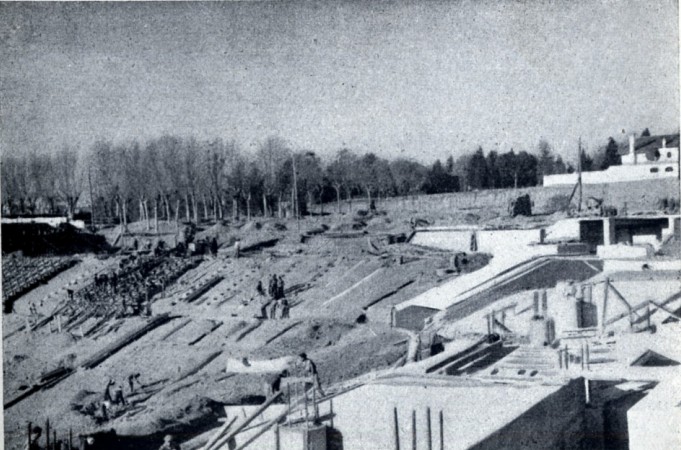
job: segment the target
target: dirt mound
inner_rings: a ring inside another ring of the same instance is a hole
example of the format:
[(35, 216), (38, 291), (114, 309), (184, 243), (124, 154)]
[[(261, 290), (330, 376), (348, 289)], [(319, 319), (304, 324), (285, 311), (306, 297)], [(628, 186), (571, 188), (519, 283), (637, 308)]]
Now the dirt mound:
[(331, 320), (327, 321), (316, 319), (295, 328), (263, 349), (263, 356), (268, 357), (272, 357), (280, 355), (295, 354), (305, 351), (307, 352), (317, 348), (322, 348), (331, 346), (335, 344), (349, 331), (354, 327), (355, 324)]

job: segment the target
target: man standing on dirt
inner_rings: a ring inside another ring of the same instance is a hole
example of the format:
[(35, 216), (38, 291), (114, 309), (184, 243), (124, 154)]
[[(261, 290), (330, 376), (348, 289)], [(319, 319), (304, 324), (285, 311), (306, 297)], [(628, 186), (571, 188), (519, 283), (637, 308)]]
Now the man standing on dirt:
[(109, 379), (109, 380), (106, 386), (104, 394), (104, 401), (112, 402), (112, 398), (111, 394), (110, 389), (115, 383), (113, 379)]
[(216, 257), (218, 252), (218, 243), (216, 237), (213, 237), (210, 243), (210, 250), (213, 257)]
[(277, 290), (278, 293), (277, 298), (279, 299), (284, 297), (285, 295), (285, 285), (284, 280), (282, 275), (281, 274), (278, 278)]
[(298, 363), (302, 366), (303, 374), (306, 377), (312, 378), (312, 383), (322, 396), (325, 395), (322, 389), (318, 374), (316, 365), (313, 361), (308, 358), (306, 353), (300, 353), (298, 359)]
[(241, 248), (241, 244), (240, 240), (236, 240), (234, 247), (235, 258), (239, 258), (240, 256)]
[(278, 287), (278, 282), (276, 274), (273, 274), (270, 279), (269, 284), (268, 290), (271, 299), (276, 299)]

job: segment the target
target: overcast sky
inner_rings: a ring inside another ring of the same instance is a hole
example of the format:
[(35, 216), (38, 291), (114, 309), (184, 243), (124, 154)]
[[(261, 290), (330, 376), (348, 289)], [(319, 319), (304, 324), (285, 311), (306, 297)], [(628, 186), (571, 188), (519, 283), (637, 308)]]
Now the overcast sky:
[(309, 149), (328, 156), (344, 145), (358, 152), (373, 151), (383, 156), (407, 156), (426, 162), (469, 151), (481, 144), (485, 150), (533, 150), (542, 136), (561, 154), (572, 156), (580, 135), (591, 149), (606, 142), (609, 135), (622, 140), (622, 131), (638, 133), (647, 126), (655, 134), (679, 129), (679, 67), (678, 3), (672, 0), (648, 1), (524, 1), (373, 2), (181, 3), (0, 4), (0, 143), (3, 153), (58, 148), (67, 143), (86, 148), (98, 137), (116, 141), (145, 140), (167, 133), (204, 138), (236, 139), (245, 149), (254, 148), (268, 136), (279, 135), (297, 149)]

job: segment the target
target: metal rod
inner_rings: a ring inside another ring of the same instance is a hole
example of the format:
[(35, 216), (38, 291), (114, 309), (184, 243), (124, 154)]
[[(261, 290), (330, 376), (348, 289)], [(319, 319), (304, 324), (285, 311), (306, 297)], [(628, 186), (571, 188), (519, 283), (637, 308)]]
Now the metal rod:
[(439, 426), (440, 436), (440, 450), (444, 450), (444, 421), (443, 412), (441, 409), (439, 412), (439, 422), (440, 428)]
[(431, 412), (429, 406), (427, 409), (427, 442), (428, 450), (432, 450), (432, 435), (431, 416)]
[(412, 450), (417, 450), (417, 441), (416, 422), (416, 411), (412, 409)]
[(394, 408), (394, 415), (393, 413), (394, 419), (394, 436), (395, 450), (400, 450), (399, 429), (397, 408), (395, 406)]

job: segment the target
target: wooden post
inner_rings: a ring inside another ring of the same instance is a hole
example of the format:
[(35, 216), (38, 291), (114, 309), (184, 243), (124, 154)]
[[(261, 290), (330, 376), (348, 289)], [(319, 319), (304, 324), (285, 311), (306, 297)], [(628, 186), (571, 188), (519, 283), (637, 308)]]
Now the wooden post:
[(27, 436), (28, 444), (27, 448), (30, 449), (31, 445), (31, 435), (32, 423), (30, 422), (28, 422), (28, 432)]
[(412, 409), (412, 450), (417, 450), (417, 441), (416, 422), (416, 411)]
[(329, 401), (330, 411), (330, 423), (332, 429), (334, 426), (334, 418), (333, 403), (333, 399), (332, 397)]
[(309, 417), (308, 406), (308, 396), (307, 389), (305, 385), (303, 385), (304, 395), (305, 409), (304, 407), (306, 429), (308, 426)]
[(604, 295), (601, 314), (600, 330), (600, 334), (603, 334), (605, 330), (606, 320), (607, 307), (610, 281), (608, 277), (606, 277), (604, 285)]
[(580, 362), (581, 370), (584, 370), (585, 366), (584, 358), (585, 354), (583, 343), (582, 344), (580, 348)]
[(647, 304), (646, 308), (647, 326), (647, 327), (648, 332), (651, 328), (651, 315), (650, 300)]
[(314, 417), (314, 423), (317, 423), (319, 417), (318, 410), (316, 392), (316, 385), (315, 387), (313, 383), (312, 393), (313, 399), (312, 398), (313, 403)]
[(566, 370), (569, 369), (569, 352), (567, 344), (566, 345), (564, 351), (565, 364), (565, 368)]
[(590, 383), (588, 378), (584, 378), (585, 396), (585, 401), (586, 405), (589, 405), (590, 403)]
[(562, 349), (558, 349), (557, 353), (558, 355), (559, 364), (559, 368), (562, 369), (563, 367), (563, 362)]
[(73, 450), (73, 437), (72, 428), (70, 428), (69, 431), (69, 450)]
[(395, 450), (400, 450), (399, 429), (397, 408), (395, 406), (394, 409), (394, 434)]
[(432, 450), (432, 435), (431, 416), (431, 412), (429, 406), (427, 409), (427, 444), (428, 450)]
[(587, 370), (590, 370), (590, 351), (589, 344), (587, 341), (586, 346), (586, 357), (585, 355), (586, 361), (586, 366)]
[(440, 410), (439, 414), (439, 418), (440, 444), (440, 450), (444, 450), (444, 423), (443, 412), (444, 411)]
[(50, 426), (49, 419), (47, 419), (46, 422), (46, 449), (49, 449), (50, 445)]
[(275, 448), (276, 450), (280, 450), (280, 430), (278, 422), (276, 425), (275, 432)]
[[(290, 413), (291, 409), (291, 388), (290, 384), (287, 384), (287, 409)], [(290, 420), (291, 413), (287, 414), (287, 425), (290, 426)]]
[(59, 313), (57, 316), (57, 324), (59, 333), (63, 332), (62, 331), (62, 327), (61, 316)]
[(55, 449), (56, 449), (57, 441), (56, 434), (56, 430), (53, 430), (53, 439), (52, 444)]

